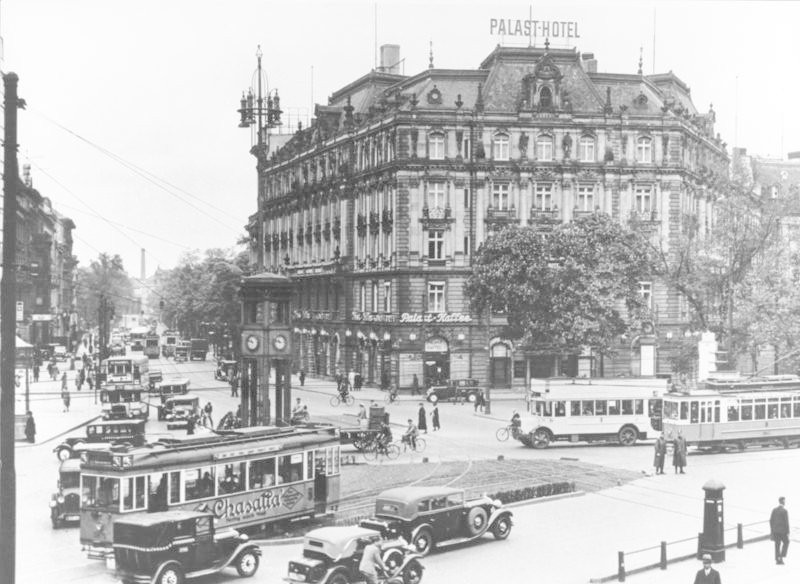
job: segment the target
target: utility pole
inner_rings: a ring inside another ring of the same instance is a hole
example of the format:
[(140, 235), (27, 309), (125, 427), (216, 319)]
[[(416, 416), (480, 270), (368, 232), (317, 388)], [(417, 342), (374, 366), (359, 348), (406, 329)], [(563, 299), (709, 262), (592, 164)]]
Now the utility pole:
[(0, 581), (4, 584), (15, 584), (16, 510), (15, 439), (15, 368), (16, 346), (16, 214), (17, 207), (16, 185), (19, 180), (17, 154), (17, 107), (24, 107), (24, 102), (17, 97), (18, 75), (10, 72), (3, 77), (5, 95), (4, 102), (5, 113), (4, 152), (4, 200), (3, 235), (4, 240), (2, 261), (4, 267), (0, 284), (0, 525), (2, 529), (0, 536)]

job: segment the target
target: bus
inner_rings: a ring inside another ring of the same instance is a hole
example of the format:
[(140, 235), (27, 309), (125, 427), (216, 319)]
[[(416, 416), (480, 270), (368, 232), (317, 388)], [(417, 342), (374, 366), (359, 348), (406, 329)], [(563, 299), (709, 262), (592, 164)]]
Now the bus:
[(149, 358), (142, 356), (114, 356), (101, 361), (100, 370), (102, 384), (110, 386), (120, 384), (140, 384), (146, 386), (149, 384)]
[(757, 378), (748, 385), (744, 380), (732, 389), (728, 387), (721, 391), (716, 388), (709, 388), (707, 381), (704, 388), (693, 391), (671, 392), (663, 397), (663, 425), (667, 440), (675, 439), (680, 432), (686, 440), (687, 444), (702, 449), (721, 451), (731, 448), (742, 450), (751, 445), (776, 445), (787, 447), (800, 442), (800, 388), (791, 389), (784, 384), (765, 384), (764, 378)]
[(112, 556), (113, 523), (116, 518), (133, 513), (205, 509), (214, 513), (216, 525), (221, 529), (259, 527), (294, 518), (328, 513), (337, 509), (340, 492), (340, 451), (338, 429), (329, 426), (307, 427), (251, 427), (194, 439), (157, 442), (140, 447), (118, 446), (107, 452), (86, 451), (81, 454), (81, 511), (80, 540), (91, 558), (98, 559)]
[(179, 339), (179, 333), (172, 331), (166, 331), (163, 333), (162, 340), (161, 353), (164, 358), (175, 357), (175, 348)]
[(156, 335), (147, 335), (144, 340), (144, 354), (147, 358), (152, 359), (158, 359), (160, 355), (160, 337)]
[(101, 404), (104, 419), (114, 419), (135, 418), (148, 419), (148, 405), (142, 398), (143, 393), (147, 395), (150, 378), (149, 369), (149, 359), (144, 356), (114, 356), (101, 361), (99, 379)]
[(651, 438), (661, 430), (660, 415), (662, 407), (661, 400), (667, 389), (667, 380), (653, 378), (575, 379), (532, 379), (529, 407), (532, 418), (524, 422), (518, 439), (528, 447), (545, 448), (551, 443), (557, 441), (579, 442), (612, 441), (630, 447), (639, 440)]

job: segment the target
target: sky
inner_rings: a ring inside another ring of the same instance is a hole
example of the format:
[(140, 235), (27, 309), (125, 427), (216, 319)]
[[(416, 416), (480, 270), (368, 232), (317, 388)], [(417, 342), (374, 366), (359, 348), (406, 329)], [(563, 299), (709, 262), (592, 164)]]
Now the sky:
[(475, 69), (497, 44), (527, 44), (527, 39), (491, 35), (491, 18), (576, 21), (580, 37), (569, 45), (596, 55), (599, 71), (635, 74), (641, 54), (645, 73), (672, 71), (690, 86), (696, 108), (704, 113), (713, 102), (718, 130), (730, 149), (737, 145), (757, 155), (781, 158), (800, 147), (800, 110), (797, 106), (800, 38), (792, 29), (800, 20), (800, 2), (665, 1), (503, 3), (441, 0), (319, 1), (209, 0), (0, 0), (0, 33), (3, 39), (2, 71), (19, 75), (19, 94), (28, 105), (19, 115), (20, 166), (30, 163), (33, 186), (76, 224), (74, 252), (84, 267), (101, 252), (119, 254), (132, 277), (141, 274), (140, 249), (146, 249), (146, 274), (175, 265), (183, 253), (235, 246), (256, 206), (256, 177), (250, 130), (237, 127), (241, 92), (254, 84), (257, 48), (260, 44), (268, 87), (279, 91), (285, 122), (294, 130), (299, 119), (306, 125), (316, 103), (326, 104), (330, 94), (372, 70), (376, 63), (377, 45), (399, 44), (406, 76), (427, 69), (432, 45), (435, 68)]

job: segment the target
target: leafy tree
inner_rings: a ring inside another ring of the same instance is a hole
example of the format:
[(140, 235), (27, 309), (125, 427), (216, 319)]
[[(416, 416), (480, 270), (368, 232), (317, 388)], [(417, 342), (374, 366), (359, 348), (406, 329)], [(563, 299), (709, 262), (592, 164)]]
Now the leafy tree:
[(530, 346), (555, 351), (577, 351), (584, 346), (590, 346), (601, 352), (607, 352), (618, 336), (628, 330), (628, 316), (642, 307), (638, 282), (649, 277), (651, 263), (641, 236), (636, 232), (628, 230), (606, 214), (593, 214), (555, 228), (551, 234), (543, 235), (529, 228), (510, 227), (487, 239), (478, 251), (472, 273), (464, 287), (473, 309), (479, 312), (489, 311), (506, 314), (512, 332)]

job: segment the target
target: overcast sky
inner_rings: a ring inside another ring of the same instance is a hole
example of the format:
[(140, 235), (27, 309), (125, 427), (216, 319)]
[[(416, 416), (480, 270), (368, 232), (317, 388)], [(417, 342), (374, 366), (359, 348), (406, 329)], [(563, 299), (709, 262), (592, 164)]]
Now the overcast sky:
[[(139, 276), (141, 247), (147, 250), (147, 275), (158, 266), (173, 267), (183, 251), (233, 246), (256, 207), (255, 159), (249, 154), (250, 133), (238, 127), (238, 99), (252, 82), (259, 43), (270, 88), (279, 89), (285, 120), (308, 119), (314, 102), (327, 103), (327, 96), (375, 67), (376, 44), (399, 44), (407, 76), (427, 68), (431, 40), (436, 68), (476, 68), (497, 44), (525, 44), (526, 39), (490, 35), (490, 18), (528, 19), (531, 3), (378, 1), (144, 0), (0, 0), (0, 32), (4, 40), (3, 70), (19, 74), (19, 94), (28, 104), (19, 121), (20, 164), (31, 163), (34, 186), (77, 225), (74, 250), (83, 266), (101, 251), (121, 254), (130, 275)], [(533, 3), (534, 20), (578, 21), (577, 50), (596, 54), (599, 71), (636, 73), (642, 47), (645, 73), (672, 71), (691, 87), (694, 104), (704, 113), (712, 102), (717, 115), (717, 128), (730, 149), (736, 144), (755, 154), (785, 158), (787, 152), (800, 149), (800, 110), (797, 106), (800, 38), (793, 30), (800, 22), (800, 2), (568, 2)]]

